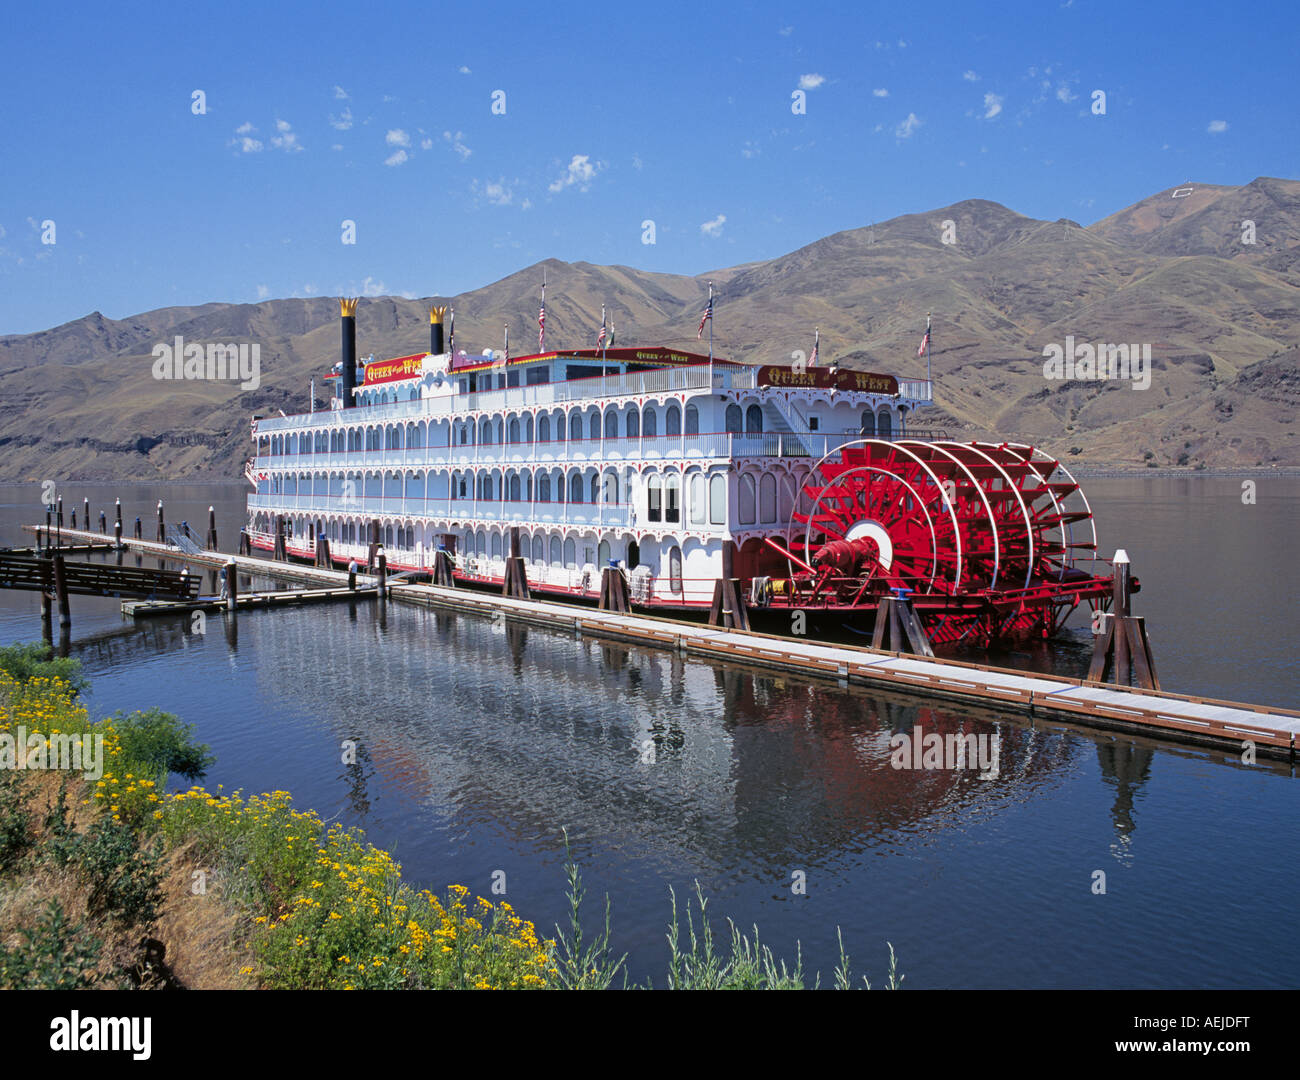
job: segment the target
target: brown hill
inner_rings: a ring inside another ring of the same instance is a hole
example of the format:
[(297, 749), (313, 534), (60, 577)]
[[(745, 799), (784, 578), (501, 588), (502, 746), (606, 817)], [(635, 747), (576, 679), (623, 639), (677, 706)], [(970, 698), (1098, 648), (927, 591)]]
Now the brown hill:
[[(916, 351), (927, 311), (933, 311), (936, 405), (923, 422), (958, 437), (1019, 437), (1098, 466), (1300, 464), (1295, 428), (1300, 328), (1300, 182), (1262, 177), (1240, 188), (1189, 184), (1150, 197), (1089, 227), (1028, 218), (981, 199), (835, 234), (776, 258), (692, 277), (550, 260), (458, 297), (365, 299), (359, 307), (359, 349), (380, 357), (414, 353), (428, 346), (427, 303), (454, 305), (458, 346), (499, 347), (507, 323), (516, 355), (536, 344), (537, 283), (546, 267), (548, 344), (559, 346), (593, 345), (603, 302), (621, 342), (692, 346), (709, 279), (717, 286), (715, 353), (747, 362), (780, 363), (811, 347), (814, 326), (822, 331), (822, 359), (915, 377), (926, 370)], [(0, 338), (0, 371), (6, 390), (0, 405), (0, 480), (239, 477), (251, 413), (304, 410), (310, 378), (325, 373), (338, 354), (337, 306), (331, 298), (165, 308), (114, 321), (97, 312), (48, 331)], [(254, 340), (262, 346), (262, 386), (251, 392), (231, 384), (155, 381), (151, 349), (179, 335), (189, 342)], [(1047, 381), (1043, 374), (1043, 349), (1071, 335), (1078, 341), (1152, 344), (1151, 386)], [(1255, 244), (1242, 243), (1246, 221), (1254, 222)]]

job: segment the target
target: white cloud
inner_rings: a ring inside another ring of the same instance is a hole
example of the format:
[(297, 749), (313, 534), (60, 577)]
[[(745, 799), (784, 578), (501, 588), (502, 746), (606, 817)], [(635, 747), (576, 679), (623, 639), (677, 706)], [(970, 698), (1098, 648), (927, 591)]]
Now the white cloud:
[(897, 126), (895, 133), (897, 138), (902, 139), (910, 138), (914, 132), (923, 122), (913, 113), (909, 112), (908, 116)]
[(720, 236), (724, 225), (727, 219), (725, 215), (720, 213), (713, 220), (700, 224), (700, 230), (702, 234), (715, 238)]
[(269, 295), (269, 288), (263, 284), (259, 284), (257, 287), (257, 299), (266, 299)]
[(359, 291), (360, 294), (369, 297), (373, 297), (387, 294), (388, 290), (386, 284), (381, 281), (377, 281), (372, 276), (366, 276)]
[(761, 148), (759, 144), (752, 140), (746, 140), (741, 149), (741, 155), (748, 160), (761, 155)]
[(643, 170), (643, 162), (639, 155), (634, 154), (632, 160), (633, 168), (639, 171)]
[(522, 200), (520, 205), (520, 209), (525, 211), (531, 209), (533, 204), (530, 198), (526, 198)]
[(227, 145), (237, 147), (239, 152), (244, 154), (260, 152), (263, 148), (263, 143), (259, 140), (246, 135), (230, 140)]
[(799, 80), (799, 88), (805, 90), (811, 90), (820, 87), (825, 81), (824, 76), (816, 73), (802, 74)]
[(444, 131), (443, 136), (444, 140), (452, 144), (452, 149), (464, 160), (471, 156), (472, 152), (463, 142), (464, 133), (460, 131), (453, 133), (449, 131)]
[(332, 151), (341, 151), (344, 149), (342, 144), (334, 144), (330, 147)]
[(342, 131), (349, 130), (353, 125), (353, 116), (349, 107), (345, 107), (338, 117), (330, 113), (329, 120), (330, 125), (336, 129)]
[(236, 135), (247, 135), (257, 130), (250, 122), (246, 122), (235, 130)]
[(420, 145), (421, 149), (427, 151), (431, 149), (433, 145), (433, 141), (432, 138), (426, 137), (421, 139)]
[(461, 65), (458, 70), (460, 74), (465, 75), (469, 75), (472, 73), (470, 68), (465, 65)]
[(589, 155), (581, 154), (574, 154), (565, 172), (548, 186), (549, 191), (556, 193), (568, 187), (577, 185), (580, 191), (586, 191), (597, 173), (605, 166), (599, 162), (592, 164)]
[(1226, 132), (1229, 126), (1227, 122), (1223, 120), (1212, 120), (1207, 127), (1207, 133), (1214, 134), (1220, 134)]
[(350, 96), (341, 86), (335, 85), (333, 89), (334, 93), (334, 98), (337, 100), (350, 100)]
[(779, 29), (778, 32), (781, 36), (789, 36), (793, 32), (794, 28), (793, 26), (787, 26)]
[(495, 181), (486, 181), (481, 183), (475, 179), (471, 187), (475, 194), (493, 205), (502, 206), (510, 205), (513, 200), (513, 189), (506, 184), (502, 177)]
[(400, 149), (385, 159), (384, 164), (391, 167), (399, 166), (409, 160), (409, 156), (405, 149)]
[(963, 79), (967, 81), (974, 82), (979, 81), (979, 76), (974, 70), (968, 70), (963, 73)]
[(994, 118), (1001, 113), (1004, 99), (1000, 96), (990, 92), (984, 95), (984, 107), (985, 111), (983, 117), (986, 120)]
[(293, 132), (290, 123), (276, 118), (276, 129), (279, 134), (271, 138), (272, 147), (289, 152), (300, 152), (304, 149), (298, 141), (298, 136)]
[(407, 132), (401, 129), (390, 129), (386, 135), (386, 143), (391, 146), (406, 147), (410, 147), (410, 138)]
[(1068, 85), (1063, 83), (1058, 86), (1056, 93), (1057, 99), (1063, 103), (1068, 103), (1074, 100), (1078, 96), (1071, 92)]

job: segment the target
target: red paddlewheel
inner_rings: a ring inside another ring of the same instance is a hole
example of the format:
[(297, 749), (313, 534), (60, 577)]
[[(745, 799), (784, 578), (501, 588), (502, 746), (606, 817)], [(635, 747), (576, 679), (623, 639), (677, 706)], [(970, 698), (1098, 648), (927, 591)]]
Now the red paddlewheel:
[(895, 587), (916, 593), (917, 607), (937, 641), (958, 640), (973, 632), (983, 640), (1052, 633), (1082, 596), (1099, 597), (1107, 580), (1093, 574), (1097, 545), (1091, 510), (1077, 482), (1058, 461), (1025, 444), (865, 439), (846, 445), (817, 464), (803, 490), (790, 525), (791, 547), (802, 551), (814, 574), (802, 576), (825, 601), (840, 606), (874, 605), (877, 597)]

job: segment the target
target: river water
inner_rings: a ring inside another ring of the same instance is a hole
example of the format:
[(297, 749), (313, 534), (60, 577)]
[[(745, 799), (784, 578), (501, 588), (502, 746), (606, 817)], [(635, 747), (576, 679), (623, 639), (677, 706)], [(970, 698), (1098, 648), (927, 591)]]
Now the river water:
[[(856, 969), (880, 980), (892, 941), (909, 987), (1292, 987), (1300, 983), (1300, 944), (1289, 930), (1300, 873), (1292, 832), (1297, 784), (1289, 768), (1174, 745), (764, 673), (394, 603), (325, 606), (209, 617), (200, 634), (188, 618), (127, 623), (114, 600), (73, 597), (72, 650), (93, 680), (92, 712), (160, 706), (193, 723), (218, 756), (208, 785), (292, 792), (299, 805), (365, 830), (372, 842), (395, 853), (409, 881), (438, 890), (455, 881), (487, 896), (503, 871), (507, 899), (545, 933), (564, 917), (563, 829), (587, 880), (593, 925), (604, 893), (613, 897), (614, 942), (636, 980), (664, 981), (670, 885), (681, 899), (699, 882), (719, 920), (727, 914), (789, 958), (800, 942), (806, 967), (830, 976), (839, 926)], [(1124, 546), (1143, 585), (1133, 608), (1147, 619), (1165, 688), (1290, 707), (1300, 703), (1295, 606), (1298, 578), (1291, 547), (1300, 519), (1300, 482), (1264, 477), (1248, 502), (1236, 478), (1134, 478), (1087, 481), (1105, 554)], [(121, 496), (128, 526), (140, 513), (151, 536), (155, 502), (201, 531), (211, 502), (227, 550), (242, 519), (243, 486), (63, 488), (67, 511), (89, 496), (95, 516)], [(901, 770), (890, 767), (890, 735), (915, 729), (999, 736), (998, 775), (987, 779), (975, 770)], [(1082, 675), (1091, 644), (1083, 624), (1058, 644), (998, 661)], [(0, 488), (0, 544), (28, 544), (18, 527), (42, 518), (37, 485)], [(0, 643), (40, 636), (36, 594), (0, 592)], [(359, 740), (359, 764), (341, 764), (343, 740)]]

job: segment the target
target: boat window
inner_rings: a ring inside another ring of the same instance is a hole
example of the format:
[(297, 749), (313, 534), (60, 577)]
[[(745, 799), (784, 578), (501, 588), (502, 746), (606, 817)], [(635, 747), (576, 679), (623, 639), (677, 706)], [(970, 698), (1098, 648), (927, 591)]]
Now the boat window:
[(698, 407), (692, 404), (687, 404), (685, 412), (685, 433), (688, 435), (699, 435), (699, 412)]
[(645, 438), (652, 438), (657, 437), (657, 416), (652, 406), (647, 405), (643, 410), (642, 419), (642, 430)]
[(675, 403), (669, 405), (666, 411), (665, 421), (666, 436), (681, 436), (681, 413), (679, 408)]
[(648, 520), (652, 522), (658, 522), (662, 520), (662, 478), (657, 474), (651, 474), (648, 480), (647, 489), (647, 508)]
[(763, 431), (763, 416), (761, 408), (757, 405), (750, 405), (746, 411), (746, 418), (745, 422), (747, 434), (761, 434)]
[(726, 479), (723, 474), (715, 473), (709, 479), (710, 524), (725, 524), (727, 504)]
[(756, 520), (756, 497), (754, 480), (752, 475), (744, 474), (740, 477), (739, 486), (739, 519), (742, 524), (754, 524)]
[(640, 420), (639, 413), (634, 409), (628, 412), (626, 419), (626, 433), (628, 438), (637, 438), (640, 434)]
[(665, 483), (665, 521), (671, 523), (679, 523), (681, 519), (680, 504), (680, 479), (676, 474), (670, 473), (667, 477)]
[(701, 525), (705, 522), (706, 489), (704, 476), (698, 472), (690, 474), (689, 483), (690, 519), (692, 524)]
[(759, 484), (759, 502), (760, 520), (764, 522), (773, 522), (777, 520), (776, 494), (776, 479), (772, 474), (766, 473), (761, 478)]
[(742, 432), (742, 422), (743, 418), (740, 406), (736, 404), (732, 404), (727, 407), (725, 415), (725, 431), (728, 433), (738, 434)]
[(681, 594), (683, 587), (682, 554), (680, 547), (674, 545), (669, 552), (669, 578), (670, 590), (675, 594)]

